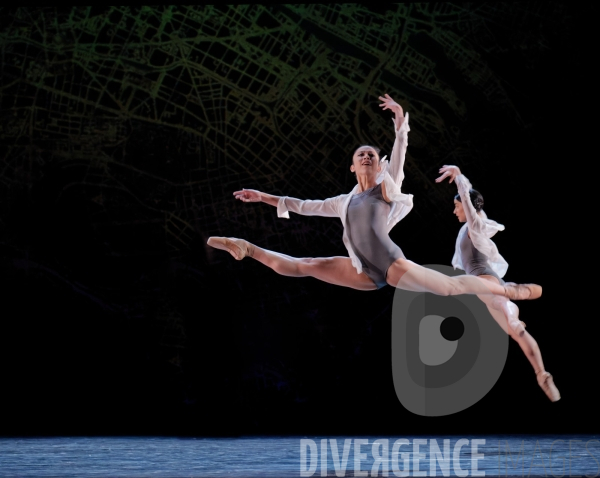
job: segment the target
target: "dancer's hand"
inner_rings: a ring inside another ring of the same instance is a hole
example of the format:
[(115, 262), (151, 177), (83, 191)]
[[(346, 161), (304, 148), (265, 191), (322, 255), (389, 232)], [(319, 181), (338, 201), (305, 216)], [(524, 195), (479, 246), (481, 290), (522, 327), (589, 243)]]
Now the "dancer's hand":
[(385, 94), (384, 96), (380, 96), (379, 99), (383, 102), (379, 106), (383, 108), (383, 110), (389, 109), (395, 113), (395, 120), (396, 130), (398, 131), (402, 125), (404, 121), (404, 113), (402, 107), (389, 96), (389, 94)]
[(462, 174), (460, 170), (457, 166), (451, 165), (444, 165), (439, 171), (439, 173), (444, 173), (439, 177), (435, 180), (438, 183), (442, 182), (445, 178), (449, 177), (449, 183), (452, 183), (458, 175)]
[(383, 102), (379, 106), (383, 108), (383, 110), (389, 109), (393, 111), (395, 113), (399, 113), (402, 117), (403, 115), (403, 110), (401, 106), (396, 102), (387, 94), (383, 95), (385, 96), (380, 96), (379, 99)]
[(256, 190), (248, 189), (243, 189), (233, 193), (235, 198), (240, 200), (244, 202), (262, 202), (262, 193)]

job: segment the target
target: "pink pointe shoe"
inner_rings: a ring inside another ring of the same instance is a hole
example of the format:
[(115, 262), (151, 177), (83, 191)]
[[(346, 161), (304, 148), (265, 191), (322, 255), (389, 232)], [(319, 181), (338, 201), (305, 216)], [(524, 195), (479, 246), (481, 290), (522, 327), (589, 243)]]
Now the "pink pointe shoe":
[(542, 294), (542, 287), (536, 284), (518, 284), (511, 282), (506, 282), (504, 286), (505, 292), (505, 296), (511, 300), (533, 300), (539, 298)]
[(549, 399), (553, 402), (560, 400), (561, 396), (553, 381), (552, 375), (547, 372), (543, 372), (537, 376), (538, 383)]
[(207, 243), (209, 246), (229, 252), (236, 260), (240, 260), (247, 256), (252, 258), (254, 250), (253, 246), (246, 241), (241, 239), (212, 236), (208, 239)]

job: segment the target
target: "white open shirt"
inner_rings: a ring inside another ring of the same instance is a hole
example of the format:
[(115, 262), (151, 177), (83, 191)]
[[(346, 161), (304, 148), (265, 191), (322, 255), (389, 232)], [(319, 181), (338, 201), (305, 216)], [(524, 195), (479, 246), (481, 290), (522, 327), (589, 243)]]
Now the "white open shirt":
[[(389, 162), (384, 157), (381, 161), (382, 169), (376, 180), (377, 184), (384, 182), (387, 195), (391, 202), (391, 208), (387, 220), (387, 233), (409, 213), (413, 206), (413, 195), (401, 193), (401, 185), (404, 178), (403, 168), (407, 146), (407, 134), (410, 129), (408, 122), (409, 116), (406, 112), (404, 122), (397, 132), (394, 118), (395, 141)], [(342, 239), (354, 266), (358, 273), (362, 273), (362, 264), (352, 249), (346, 231), (347, 210), (352, 196), (358, 192), (359, 185), (357, 184), (350, 193), (337, 196), (323, 200), (301, 200), (285, 196), (279, 199), (277, 207), (278, 217), (289, 218), (289, 211), (302, 215), (313, 216), (340, 217), (344, 229)]]
[(497, 247), (491, 239), (497, 232), (505, 229), (505, 226), (487, 218), (486, 214), (482, 209), (478, 214), (471, 201), (469, 191), (472, 187), (470, 182), (464, 175), (460, 174), (455, 179), (467, 221), (460, 230), (456, 241), (455, 252), (452, 261), (453, 268), (464, 270), (462, 260), (460, 244), (465, 234), (469, 231), (471, 240), (476, 249), (488, 257), (488, 264), (497, 275), (501, 278), (504, 276), (508, 268), (508, 264), (504, 258), (499, 254)]

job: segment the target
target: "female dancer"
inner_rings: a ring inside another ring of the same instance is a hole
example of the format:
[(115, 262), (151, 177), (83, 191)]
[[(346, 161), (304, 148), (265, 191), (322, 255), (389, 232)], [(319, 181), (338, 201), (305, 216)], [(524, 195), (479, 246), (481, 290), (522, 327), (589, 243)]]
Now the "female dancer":
[[(506, 272), (508, 265), (491, 239), (496, 232), (504, 230), (504, 226), (487, 218), (483, 208), (483, 196), (477, 191), (472, 189), (469, 180), (462, 174), (457, 166), (444, 165), (439, 171), (442, 175), (435, 181), (439, 183), (448, 177), (450, 183), (455, 182), (459, 191), (454, 200), (454, 213), (460, 222), (465, 223), (460, 230), (457, 238), (455, 252), (452, 262), (453, 267), (461, 269), (467, 273), (497, 284), (505, 284), (502, 278)], [(560, 394), (553, 382), (552, 375), (545, 371), (540, 351), (537, 342), (524, 328), (524, 323), (519, 320), (519, 308), (506, 297), (483, 295), (478, 297), (486, 304), (490, 313), (502, 328), (518, 343), (533, 367), (539, 384), (550, 400), (554, 402), (560, 399)]]
[(323, 200), (304, 200), (267, 194), (256, 190), (241, 190), (234, 193), (235, 198), (245, 202), (264, 202), (277, 208), (278, 216), (289, 218), (289, 210), (298, 214), (340, 217), (344, 228), (343, 241), (351, 257), (308, 258), (296, 258), (261, 248), (242, 239), (219, 237), (210, 237), (207, 245), (227, 251), (239, 261), (248, 255), (282, 275), (296, 277), (310, 276), (329, 283), (361, 290), (376, 290), (387, 284), (407, 290), (418, 292), (430, 292), (438, 295), (479, 294), (487, 295), (494, 294), (508, 297), (513, 300), (536, 299), (541, 295), (541, 287), (534, 284), (501, 284), (466, 275), (449, 277), (436, 271), (422, 267), (406, 259), (400, 248), (389, 237), (389, 231), (413, 208), (412, 195), (403, 194), (400, 189), (404, 175), (403, 168), (407, 146), (408, 114), (404, 117), (402, 107), (387, 95), (378, 98), (382, 101), (381, 108), (393, 111), (396, 138), (389, 163), (380, 159), (377, 148), (366, 145), (361, 146), (354, 152), (350, 169), (356, 175), (357, 184), (349, 194), (344, 194)]

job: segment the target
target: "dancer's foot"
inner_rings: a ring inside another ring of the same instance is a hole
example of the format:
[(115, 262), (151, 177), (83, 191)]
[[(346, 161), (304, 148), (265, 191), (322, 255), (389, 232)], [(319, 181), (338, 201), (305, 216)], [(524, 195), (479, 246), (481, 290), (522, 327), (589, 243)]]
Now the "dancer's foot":
[(508, 282), (504, 284), (505, 296), (511, 300), (531, 300), (539, 298), (542, 294), (542, 287), (536, 284), (517, 284), (512, 282)]
[(525, 330), (526, 324), (522, 321), (518, 320), (514, 320), (516, 321), (509, 322), (509, 324), (511, 328), (519, 337), (523, 337)]
[(552, 375), (545, 371), (541, 373), (538, 372), (537, 377), (538, 383), (542, 389), (551, 401), (554, 402), (559, 401), (561, 397), (559, 392), (553, 381)]
[(248, 242), (242, 239), (212, 236), (208, 239), (207, 244), (215, 248), (227, 251), (236, 259), (240, 260), (247, 256), (252, 257), (254, 253), (254, 246)]

